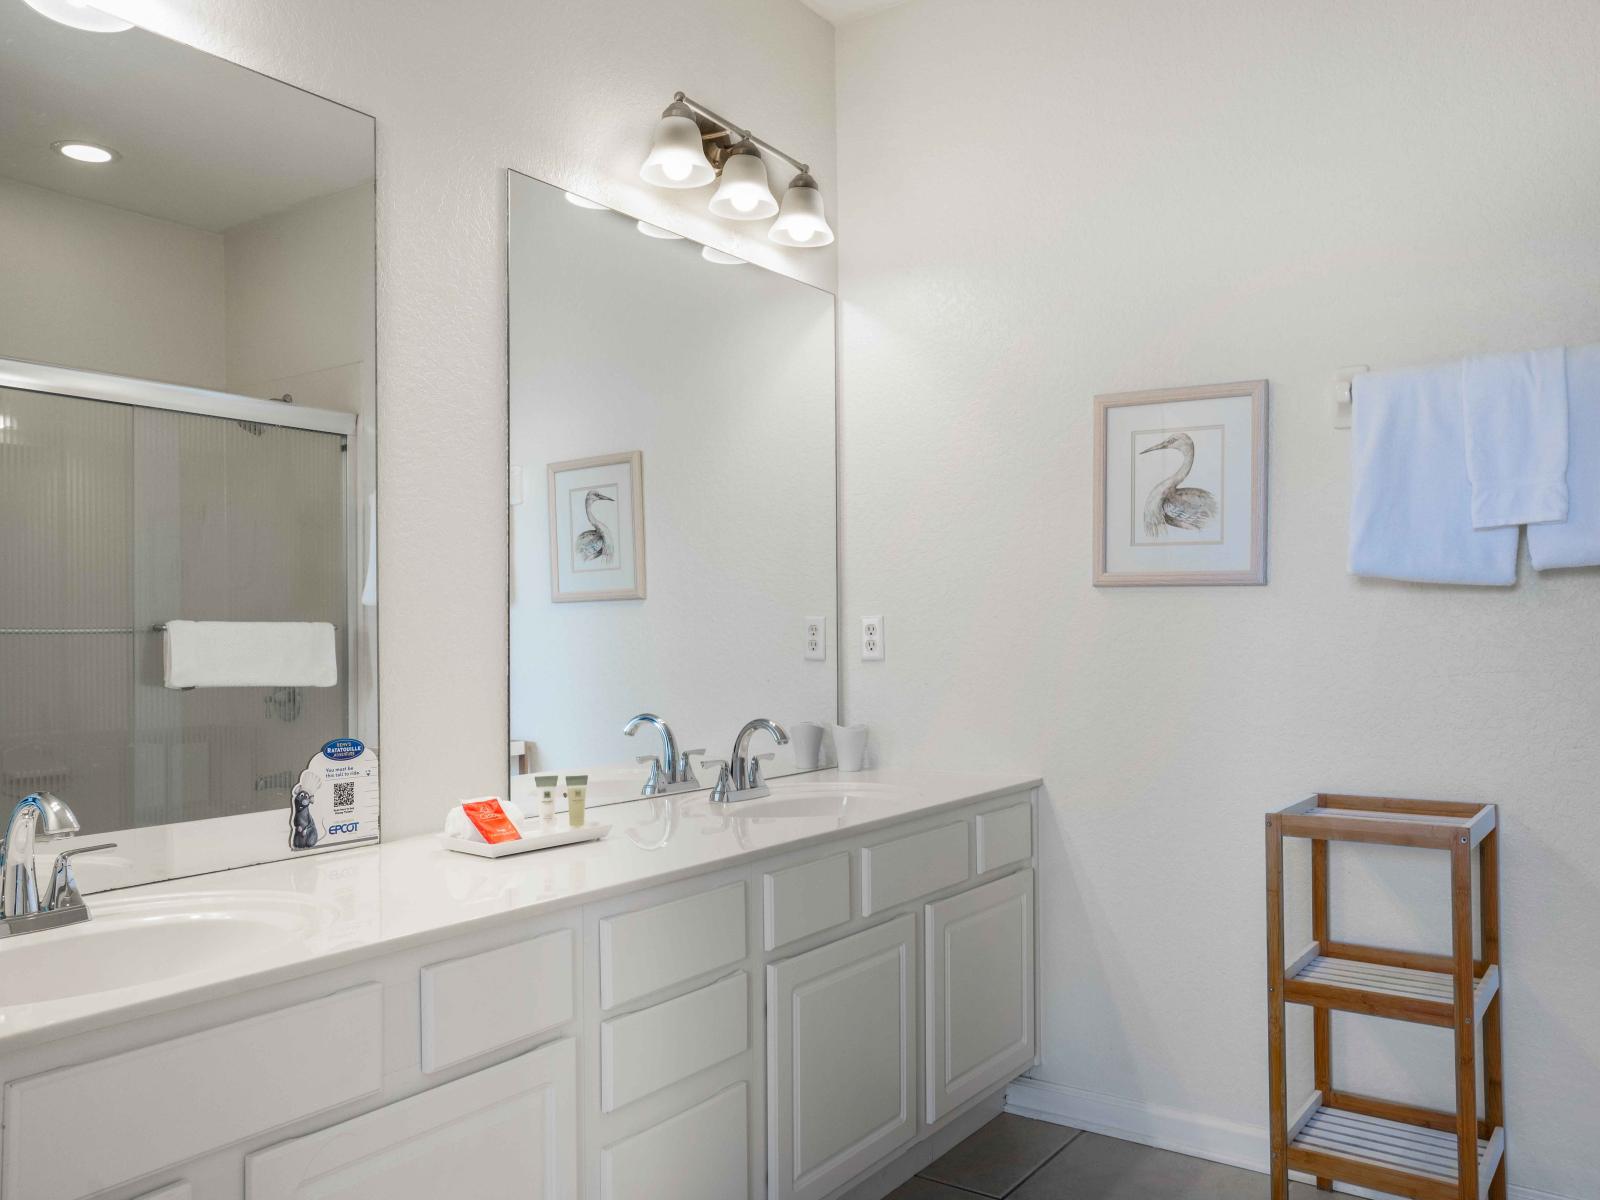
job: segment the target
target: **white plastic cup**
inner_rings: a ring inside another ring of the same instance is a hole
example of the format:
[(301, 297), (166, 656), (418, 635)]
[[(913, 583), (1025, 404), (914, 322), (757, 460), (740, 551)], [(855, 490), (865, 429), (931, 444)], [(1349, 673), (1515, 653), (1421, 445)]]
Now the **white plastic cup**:
[(833, 725), (833, 737), (838, 770), (845, 772), (858, 772), (864, 768), (868, 729), (863, 723), (849, 726)]
[(788, 730), (795, 768), (801, 771), (816, 770), (821, 764), (821, 749), (824, 730), (821, 724), (814, 722), (798, 722), (788, 726)]

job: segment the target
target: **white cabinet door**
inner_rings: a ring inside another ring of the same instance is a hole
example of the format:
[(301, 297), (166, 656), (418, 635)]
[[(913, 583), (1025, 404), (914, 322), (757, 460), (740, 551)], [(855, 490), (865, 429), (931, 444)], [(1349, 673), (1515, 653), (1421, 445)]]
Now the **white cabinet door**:
[(437, 1200), (441, 1197), (515, 1197), (519, 1200), (569, 1200), (576, 1195), (576, 1042), (570, 1038), (311, 1135), (288, 1141), (246, 1157), (246, 1200)]
[(768, 967), (769, 1183), (773, 1200), (810, 1200), (827, 1194), (913, 1140), (917, 1125), (915, 1106), (915, 916), (905, 914), (886, 923)]
[(927, 1120), (931, 1123), (996, 1084), (1013, 1078), (1031, 1063), (1035, 1054), (1033, 902), (1033, 871), (1026, 870), (926, 907), (925, 1067)]

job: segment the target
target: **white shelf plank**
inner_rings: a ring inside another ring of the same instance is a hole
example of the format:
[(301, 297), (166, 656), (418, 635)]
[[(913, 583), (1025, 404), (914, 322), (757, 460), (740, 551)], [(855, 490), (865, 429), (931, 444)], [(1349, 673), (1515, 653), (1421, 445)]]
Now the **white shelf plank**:
[[(1454, 1134), (1323, 1106), (1313, 1113), (1290, 1142), (1293, 1147), (1357, 1160), (1449, 1184), (1457, 1182), (1457, 1139)], [(1488, 1157), (1492, 1140), (1479, 1138), (1478, 1157), (1482, 1167)]]

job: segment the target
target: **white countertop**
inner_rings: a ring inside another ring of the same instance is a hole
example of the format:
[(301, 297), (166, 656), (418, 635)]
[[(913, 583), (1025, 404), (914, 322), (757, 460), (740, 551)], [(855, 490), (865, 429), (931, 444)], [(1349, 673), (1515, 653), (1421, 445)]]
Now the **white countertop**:
[[(603, 840), (489, 860), (444, 849), (433, 834), (344, 851), (282, 861), (89, 896), (90, 911), (151, 904), (200, 914), (246, 892), (305, 901), (309, 930), (269, 952), (221, 963), (174, 964), (170, 975), (116, 990), (0, 1006), (0, 1051), (307, 974), (434, 939), (467, 927), (479, 929), (678, 880), (952, 807), (1037, 787), (1040, 780), (1020, 776), (885, 769), (846, 774), (831, 770), (775, 780), (772, 799), (715, 807), (704, 792), (590, 808), (590, 821), (613, 827)], [(11, 969), (7, 957), (39, 939), (68, 939), (94, 928), (94, 921), (66, 929), (0, 940), (0, 974)], [(798, 798), (817, 783), (860, 790), (833, 803)]]

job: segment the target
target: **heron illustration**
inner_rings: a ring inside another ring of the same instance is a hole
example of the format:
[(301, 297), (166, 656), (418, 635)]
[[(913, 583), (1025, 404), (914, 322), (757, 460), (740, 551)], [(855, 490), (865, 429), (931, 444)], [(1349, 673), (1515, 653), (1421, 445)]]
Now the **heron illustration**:
[(590, 489), (584, 498), (584, 512), (590, 527), (578, 534), (575, 540), (575, 550), (580, 562), (586, 563), (610, 559), (612, 552), (611, 530), (595, 515), (594, 506), (597, 501), (614, 502), (613, 498), (598, 490)]
[(1196, 450), (1193, 439), (1186, 433), (1174, 433), (1162, 441), (1143, 450), (1141, 454), (1167, 449), (1176, 449), (1182, 453), (1182, 462), (1173, 474), (1156, 485), (1149, 494), (1144, 507), (1143, 520), (1146, 533), (1159, 538), (1167, 527), (1189, 530), (1203, 530), (1217, 515), (1217, 499), (1203, 488), (1179, 486), (1193, 468)]

